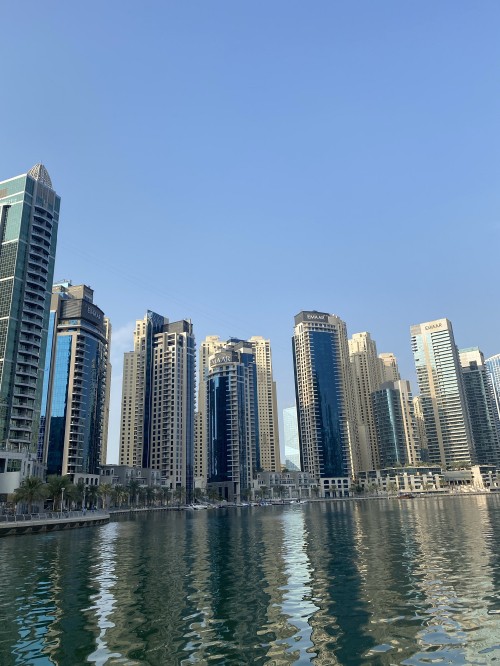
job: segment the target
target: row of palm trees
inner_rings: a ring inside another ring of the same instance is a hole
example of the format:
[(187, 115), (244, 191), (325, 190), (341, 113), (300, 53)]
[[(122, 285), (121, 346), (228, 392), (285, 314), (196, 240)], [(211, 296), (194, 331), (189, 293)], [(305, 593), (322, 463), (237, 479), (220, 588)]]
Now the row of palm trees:
[[(181, 487), (174, 490), (164, 487), (143, 486), (134, 478), (126, 485), (113, 485), (106, 483), (88, 486), (80, 482), (74, 485), (68, 476), (48, 476), (47, 483), (34, 476), (26, 478), (15, 492), (12, 498), (15, 503), (25, 505), (28, 513), (32, 513), (33, 504), (43, 502), (52, 502), (53, 511), (62, 511), (64, 507), (71, 509), (96, 508), (111, 509), (168, 506), (172, 501), (180, 505), (185, 503), (187, 498), (186, 488)], [(243, 500), (262, 499), (284, 499), (290, 493), (284, 484), (270, 487), (262, 486), (255, 493), (249, 488), (242, 491), (241, 495)], [(216, 502), (221, 499), (216, 489), (209, 489), (205, 492), (198, 488), (194, 492), (194, 502), (200, 503), (205, 501)], [(319, 489), (315, 485), (312, 489), (312, 494), (317, 497)]]
[(52, 502), (52, 511), (62, 511), (64, 507), (70, 509), (99, 508), (108, 509), (112, 507), (117, 508), (135, 508), (159, 506), (168, 506), (172, 501), (176, 501), (179, 505), (186, 501), (186, 488), (178, 488), (174, 491), (165, 487), (156, 487), (142, 486), (137, 480), (131, 480), (126, 486), (120, 485), (103, 484), (87, 486), (82, 482), (73, 484), (68, 476), (61, 476), (53, 475), (48, 477), (45, 483), (39, 478), (32, 476), (25, 479), (17, 490), (13, 493), (12, 499), (15, 503), (25, 505), (27, 513), (32, 513), (33, 505), (43, 502)]

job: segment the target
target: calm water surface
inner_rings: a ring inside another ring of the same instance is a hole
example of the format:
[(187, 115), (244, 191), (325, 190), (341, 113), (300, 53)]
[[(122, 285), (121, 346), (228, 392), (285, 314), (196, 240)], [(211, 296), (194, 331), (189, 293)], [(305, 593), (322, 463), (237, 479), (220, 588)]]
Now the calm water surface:
[(259, 507), (213, 511), (157, 513), (114, 522), (105, 526), (46, 535), (4, 538), (0, 543), (0, 665), (21, 664), (71, 666), (82, 664), (271, 664), (359, 665), (495, 664), (500, 661), (500, 496), (322, 503), (280, 507)]

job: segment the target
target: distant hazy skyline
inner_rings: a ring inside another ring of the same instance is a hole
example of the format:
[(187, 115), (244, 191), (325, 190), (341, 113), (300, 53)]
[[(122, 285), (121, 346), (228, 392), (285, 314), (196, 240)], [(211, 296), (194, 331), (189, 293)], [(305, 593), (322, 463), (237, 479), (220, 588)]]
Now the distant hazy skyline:
[(500, 100), (498, 74), (500, 63), (500, 4), (491, 1), (438, 3), (295, 1), (212, 2), (118, 1), (72, 3), (50, 0), (39, 3), (17, 0), (2, 7), (3, 102), (1, 106), (0, 181), (24, 172), (42, 160), (63, 200), (55, 277), (92, 285), (96, 301), (113, 323), (113, 376), (109, 460), (117, 461), (122, 354), (131, 347), (134, 324), (149, 308), (174, 320), (191, 317), (198, 343), (207, 335), (271, 338), (280, 409), (294, 403), (291, 341), (294, 315), (304, 308), (336, 313), (347, 322), (349, 334), (369, 330), (380, 351), (396, 353), (402, 374), (415, 388), (409, 325), (442, 317), (451, 319), (459, 348), (478, 345), (487, 356), (500, 352), (498, 300), (494, 270), (500, 238)]

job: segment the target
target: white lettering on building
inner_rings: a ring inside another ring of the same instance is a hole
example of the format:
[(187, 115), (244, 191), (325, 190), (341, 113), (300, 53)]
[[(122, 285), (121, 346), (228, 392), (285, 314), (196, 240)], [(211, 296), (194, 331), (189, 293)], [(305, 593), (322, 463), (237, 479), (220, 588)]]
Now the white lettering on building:
[(93, 316), (97, 319), (100, 320), (101, 318), (101, 314), (97, 309), (90, 306), (88, 306), (88, 314), (92, 315)]

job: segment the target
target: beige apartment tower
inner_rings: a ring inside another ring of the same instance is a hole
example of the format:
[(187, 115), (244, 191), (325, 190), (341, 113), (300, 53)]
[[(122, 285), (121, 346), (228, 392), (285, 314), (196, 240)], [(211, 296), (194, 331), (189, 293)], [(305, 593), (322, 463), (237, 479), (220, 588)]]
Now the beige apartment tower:
[(396, 382), (400, 380), (400, 375), (396, 356), (392, 353), (380, 353), (379, 357), (381, 369), (381, 378), (383, 383), (388, 382)]
[(359, 436), (359, 457), (355, 465), (358, 469), (366, 471), (380, 468), (380, 457), (378, 449), (372, 400), (371, 395), (379, 389), (382, 383), (382, 365), (377, 353), (376, 344), (368, 332), (362, 332), (353, 335), (349, 342), (349, 352), (353, 382), (357, 424)]
[(272, 360), (270, 341), (259, 336), (255, 336), (248, 339), (254, 349), (257, 372), (257, 392), (258, 414), (260, 461), (260, 468), (264, 471), (277, 472), (281, 471), (279, 436), (277, 409), (276, 384), (273, 379)]
[(189, 320), (173, 322), (149, 310), (144, 319), (137, 321), (134, 333), (134, 351), (124, 354), (120, 447), (120, 464), (160, 470), (163, 485), (173, 490), (182, 489), (191, 497), (193, 486), (194, 438), (195, 347), (192, 325)]

